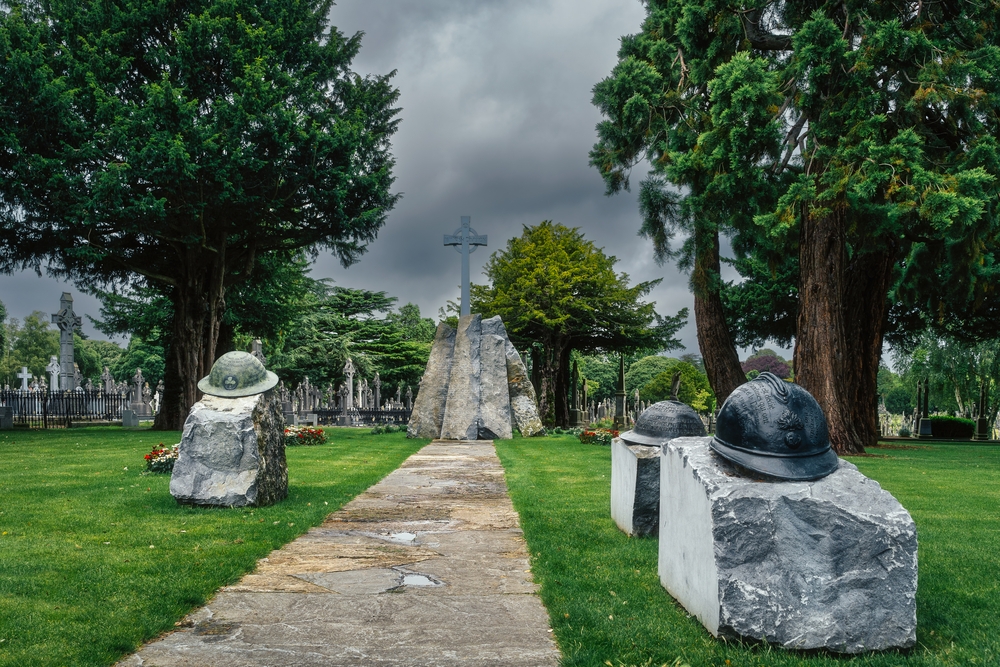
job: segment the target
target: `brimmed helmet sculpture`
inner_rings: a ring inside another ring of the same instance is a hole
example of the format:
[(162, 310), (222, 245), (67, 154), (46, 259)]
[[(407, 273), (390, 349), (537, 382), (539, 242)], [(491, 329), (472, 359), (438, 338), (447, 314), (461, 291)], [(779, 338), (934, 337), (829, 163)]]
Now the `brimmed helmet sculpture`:
[(655, 403), (642, 412), (636, 420), (633, 429), (620, 435), (621, 439), (630, 445), (661, 446), (667, 441), (676, 437), (694, 437), (705, 436), (705, 429), (701, 420), (692, 408), (681, 402), (674, 400)]
[(830, 446), (826, 419), (817, 401), (799, 385), (784, 381), (769, 372), (763, 372), (757, 378), (738, 387), (728, 398), (720, 411), (711, 448), (722, 457), (751, 471), (782, 480), (803, 481), (819, 479), (835, 471), (840, 462)]
[(249, 396), (262, 393), (271, 389), (279, 382), (275, 373), (266, 370), (261, 361), (249, 353), (240, 351), (233, 351), (223, 355), (214, 363), (209, 375), (198, 382), (198, 389), (204, 393), (216, 396), (231, 398)]

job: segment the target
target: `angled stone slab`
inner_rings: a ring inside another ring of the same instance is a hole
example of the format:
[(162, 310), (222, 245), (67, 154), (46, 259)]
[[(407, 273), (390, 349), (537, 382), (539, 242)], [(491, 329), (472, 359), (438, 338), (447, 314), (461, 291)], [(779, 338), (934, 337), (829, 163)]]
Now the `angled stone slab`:
[(496, 316), (481, 321), (480, 363), (480, 383), (481, 389), (479, 439), (512, 439), (512, 419), (507, 374), (506, 346), (508, 342), (506, 331), (500, 317)]
[(458, 324), (453, 359), (450, 372), (444, 416), (440, 438), (448, 440), (477, 440), (479, 431), (481, 386), (480, 380), (481, 366), (481, 327), (482, 319), (480, 313), (460, 317)]
[(544, 428), (539, 416), (537, 397), (533, 386), (528, 376), (526, 368), (517, 350), (508, 338), (505, 343), (508, 389), (510, 401), (513, 426), (517, 428), (525, 438), (544, 433)]
[(660, 447), (627, 444), (620, 438), (615, 438), (612, 443), (611, 516), (620, 529), (631, 536), (656, 535), (658, 531), (660, 491)]
[(662, 585), (714, 635), (746, 637), (794, 649), (824, 649), (847, 654), (915, 645), (917, 570), (917, 536), (913, 519), (894, 497), (844, 459), (831, 475), (811, 482), (766, 481), (747, 477), (709, 450), (710, 438), (675, 438), (662, 448), (658, 571)]
[(438, 326), (427, 365), (419, 387), (407, 428), (407, 438), (438, 438), (441, 433), (448, 391), (448, 386), (453, 358), (457, 331), (442, 321)]
[(270, 505), (287, 497), (287, 473), (284, 439), (284, 420), (274, 391), (264, 393), (246, 397), (228, 398), (206, 395), (193, 406), (185, 422), (177, 460), (172, 472), (169, 488), (171, 495), (181, 504), (230, 507)]

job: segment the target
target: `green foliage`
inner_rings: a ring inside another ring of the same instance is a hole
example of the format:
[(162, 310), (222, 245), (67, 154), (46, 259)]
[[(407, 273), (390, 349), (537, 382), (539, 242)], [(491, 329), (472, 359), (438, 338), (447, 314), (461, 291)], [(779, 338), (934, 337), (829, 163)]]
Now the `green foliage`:
[(165, 368), (164, 351), (162, 347), (144, 341), (140, 336), (133, 336), (130, 340), (127, 348), (110, 367), (111, 374), (117, 382), (126, 382), (130, 383), (137, 369), (141, 369), (145, 381), (149, 383), (151, 388), (155, 388), (157, 384), (163, 377)]
[(398, 313), (389, 312), (386, 317), (387, 322), (394, 324), (399, 330), (404, 340), (427, 343), (433, 342), (437, 327), (432, 319), (421, 317), (419, 306), (412, 303), (407, 303), (400, 307)]
[(920, 580), (917, 592), (917, 642), (912, 650), (862, 654), (846, 658), (822, 652), (789, 651), (752, 642), (720, 641), (708, 635), (698, 619), (687, 613), (663, 588), (657, 576), (657, 539), (633, 539), (622, 533), (608, 517), (607, 500), (610, 494), (611, 452), (605, 448), (582, 445), (572, 436), (545, 438), (544, 448), (531, 439), (497, 442), (497, 452), (504, 465), (507, 484), (527, 541), (533, 578), (538, 585), (565, 665), (676, 665), (762, 667), (929, 667), (939, 665), (992, 665), (1000, 653), (1000, 638), (995, 631), (1000, 605), (995, 583), (1000, 580), (1000, 561), (993, 556), (1000, 548), (1000, 533), (995, 529), (997, 505), (1000, 501), (1000, 457), (995, 447), (958, 445), (871, 450), (877, 455), (850, 460), (894, 495), (913, 516), (920, 538)]
[[(625, 387), (626, 395), (631, 397), (635, 389), (640, 389), (660, 374), (666, 372), (673, 367), (676, 360), (660, 355), (644, 356), (627, 366), (625, 376)], [(643, 400), (647, 400), (644, 396)]]
[(936, 415), (929, 417), (931, 424), (933, 437), (941, 438), (971, 439), (975, 432), (975, 421), (957, 417)]
[(52, 355), (59, 356), (59, 331), (50, 325), (51, 319), (49, 315), (41, 311), (35, 311), (25, 317), (23, 322), (11, 317), (5, 326), (5, 337), (8, 346), (0, 363), (0, 379), (14, 387), (20, 387), (22, 382), (15, 376), (26, 365), (33, 378), (45, 378), (48, 383), (48, 375), (45, 369)]
[(350, 429), (328, 429), (329, 442), (320, 446), (288, 448), (289, 498), (271, 507), (224, 510), (177, 505), (169, 492), (169, 475), (144, 475), (144, 454), (180, 440), (180, 432), (154, 433), (143, 429), (124, 432), (118, 427), (63, 430), (0, 433), (0, 583), (4, 601), (0, 608), (0, 663), (6, 665), (110, 665), (165, 632), (175, 630), (175, 622), (210, 599), (221, 586), (233, 584), (256, 567), (259, 559), (323, 522), (326, 516), (385, 476), (428, 441), (406, 439), (403, 433), (376, 437)]
[(706, 376), (695, 367), (689, 363), (669, 358), (670, 363), (666, 369), (640, 388), (640, 399), (656, 402), (670, 399), (674, 373), (680, 370), (681, 376), (681, 383), (678, 399), (700, 413), (709, 413), (715, 410), (716, 404), (715, 396), (711, 389)]

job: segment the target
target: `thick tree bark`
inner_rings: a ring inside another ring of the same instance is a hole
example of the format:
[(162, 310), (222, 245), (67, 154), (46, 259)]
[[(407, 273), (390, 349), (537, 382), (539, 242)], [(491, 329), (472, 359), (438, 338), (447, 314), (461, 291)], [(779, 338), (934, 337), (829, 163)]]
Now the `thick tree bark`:
[(864, 453), (865, 439), (858, 430), (854, 405), (857, 398), (850, 383), (849, 358), (854, 350), (847, 340), (844, 316), (846, 312), (845, 249), (846, 218), (842, 210), (837, 209), (825, 216), (803, 216), (799, 245), (800, 273), (799, 307), (794, 362), (796, 381), (814, 396), (825, 413), (832, 446), (838, 454)]
[(555, 424), (563, 428), (569, 428), (569, 405), (568, 396), (570, 387), (569, 374), (570, 348), (567, 345), (560, 352), (558, 356), (558, 365), (556, 370), (554, 403), (555, 413)]
[(208, 374), (214, 361), (224, 303), (224, 282), (225, 272), (224, 245), (222, 249), (206, 258), (204, 253), (188, 253), (186, 265), (178, 272), (182, 277), (174, 288), (172, 295), (174, 314), (172, 334), (165, 361), (164, 402), (154, 421), (154, 430), (181, 430), (192, 405), (201, 397), (196, 385), (200, 379)]
[(844, 316), (847, 347), (844, 381), (855, 431), (862, 448), (876, 445), (879, 436), (877, 378), (887, 318), (888, 305), (886, 297), (890, 287), (896, 259), (896, 248), (892, 245), (881, 252), (857, 255), (846, 264), (845, 277)]
[(718, 233), (696, 230), (696, 255), (692, 281), (695, 303), (694, 307), (698, 341), (708, 379), (720, 407), (732, 391), (746, 381), (726, 320), (719, 291), (720, 285), (720, 254)]

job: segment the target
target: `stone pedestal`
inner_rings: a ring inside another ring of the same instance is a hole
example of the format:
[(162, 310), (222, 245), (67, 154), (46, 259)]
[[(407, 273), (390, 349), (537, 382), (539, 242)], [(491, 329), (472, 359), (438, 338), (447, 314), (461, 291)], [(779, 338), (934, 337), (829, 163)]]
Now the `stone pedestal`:
[(925, 417), (924, 418), (920, 418), (917, 433), (919, 438), (929, 439), (933, 437), (932, 424), (931, 420)]
[(990, 440), (991, 430), (989, 420), (981, 418), (976, 420), (976, 430), (973, 439), (976, 440)]
[(0, 406), (0, 430), (8, 430), (13, 428), (13, 408), (10, 406)]
[(128, 428), (134, 428), (139, 426), (139, 418), (136, 412), (130, 409), (124, 409), (122, 412), (122, 426)]
[(660, 491), (660, 447), (627, 444), (619, 438), (615, 438), (612, 443), (611, 516), (620, 529), (631, 536), (657, 535), (658, 530)]
[(275, 503), (287, 497), (287, 475), (284, 440), (284, 420), (273, 390), (262, 394), (238, 398), (225, 398), (207, 395), (193, 406), (185, 423), (177, 461), (171, 475), (170, 492), (179, 503), (212, 506), (261, 506)]
[(737, 469), (710, 452), (707, 438), (674, 438), (663, 449), (661, 457), (661, 501), (658, 570), (662, 585), (715, 636), (735, 636), (762, 640), (791, 649), (824, 649), (847, 654), (915, 645), (917, 568), (917, 539), (914, 521), (896, 499), (844, 459), (834, 473), (813, 482), (770, 482), (743, 477)]

